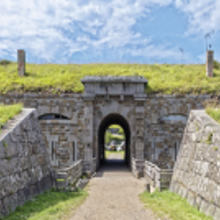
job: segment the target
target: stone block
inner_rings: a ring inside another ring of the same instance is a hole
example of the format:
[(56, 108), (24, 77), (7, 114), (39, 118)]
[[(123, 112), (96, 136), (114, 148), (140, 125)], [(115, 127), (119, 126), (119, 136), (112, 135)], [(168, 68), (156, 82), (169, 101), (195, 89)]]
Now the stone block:
[(219, 220), (220, 218), (220, 208), (219, 207), (215, 207), (215, 209), (213, 219), (215, 220)]
[(202, 199), (201, 198), (198, 194), (195, 199), (194, 206), (199, 209), (201, 204)]
[(0, 178), (0, 202), (3, 197), (4, 199), (5, 193), (5, 191), (7, 183), (7, 179), (5, 176), (4, 178)]
[(210, 203), (208, 203), (208, 206), (204, 212), (207, 216), (214, 216), (215, 206), (214, 204)]
[(192, 207), (195, 203), (195, 199), (196, 195), (190, 191), (188, 191), (187, 199), (189, 202)]
[(199, 209), (200, 212), (206, 213), (208, 209), (209, 205), (210, 204), (206, 201), (202, 199), (201, 202)]
[(4, 150), (4, 155), (6, 159), (11, 159), (11, 158), (16, 156), (17, 155), (17, 151), (15, 143), (13, 143), (9, 137), (9, 135), (7, 135), (4, 139), (3, 141), (2, 139), (2, 143)]
[(8, 173), (8, 162), (5, 158), (5, 160), (0, 160), (0, 178), (1, 178), (5, 177)]
[(18, 206), (23, 206), (24, 202), (25, 204), (26, 199), (24, 194), (24, 190), (22, 190), (24, 189), (20, 190), (17, 192), (18, 198)]
[(5, 158), (4, 149), (3, 142), (0, 141), (0, 162), (1, 160), (1, 159)]
[(4, 214), (4, 209), (1, 199), (0, 201), (0, 218), (2, 218)]
[(187, 198), (188, 193), (188, 189), (184, 188), (182, 188), (182, 192), (181, 197), (183, 198)]

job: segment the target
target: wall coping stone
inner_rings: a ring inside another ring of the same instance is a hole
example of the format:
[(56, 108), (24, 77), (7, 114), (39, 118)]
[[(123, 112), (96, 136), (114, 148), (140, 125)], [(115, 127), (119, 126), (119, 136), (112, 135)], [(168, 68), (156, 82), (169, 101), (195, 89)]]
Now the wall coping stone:
[[(193, 114), (193, 116), (194, 116), (202, 123), (200, 124), (207, 125), (207, 121), (208, 119), (209, 121), (208, 127), (209, 126), (220, 127), (220, 124), (216, 121), (210, 116), (204, 111), (206, 110), (191, 110), (191, 114)], [(203, 120), (206, 119), (207, 119), (207, 120)]]
[(146, 83), (149, 81), (142, 76), (86, 76), (80, 81), (84, 84), (85, 83), (101, 83), (99, 82), (108, 83)]
[(206, 94), (200, 94), (196, 95), (192, 94), (148, 94), (148, 97), (151, 98), (191, 98), (195, 99), (196, 97), (196, 99), (203, 98), (201, 99), (208, 98), (212, 98), (212, 95)]
[[(48, 94), (30, 93), (25, 93), (21, 94), (17, 93), (7, 93), (9, 94), (1, 95), (0, 94), (0, 98), (41, 98), (45, 99), (50, 98), (54, 98), (58, 99), (67, 98), (71, 99), (74, 98), (84, 98), (85, 96), (85, 94), (83, 93), (70, 93), (52, 94)], [(148, 94), (145, 92), (146, 96), (150, 98), (191, 98), (195, 99), (196, 98), (198, 99), (203, 98), (201, 99), (213, 98), (213, 95), (211, 94), (197, 94), (199, 95), (191, 94)], [(92, 94), (88, 94), (86, 94), (86, 97), (89, 97), (90, 99), (90, 95), (91, 95), (92, 98)]]
[(7, 93), (9, 94), (0, 95), (0, 99), (1, 97), (8, 98), (81, 98), (83, 93), (69, 93), (53, 94), (47, 94), (31, 93), (25, 93), (19, 94), (21, 93)]

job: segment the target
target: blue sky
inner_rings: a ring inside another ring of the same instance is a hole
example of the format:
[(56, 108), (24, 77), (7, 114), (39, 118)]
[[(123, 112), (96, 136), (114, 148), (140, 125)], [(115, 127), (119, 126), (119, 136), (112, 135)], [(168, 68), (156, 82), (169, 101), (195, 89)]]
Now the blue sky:
[[(0, 2), (0, 59), (5, 59), (16, 60), (17, 49), (24, 49), (26, 52), (26, 58), (27, 62), (38, 63), (44, 63), (48, 62), (57, 63), (93, 63), (101, 62), (146, 63), (205, 63), (206, 43), (204, 36), (207, 32), (214, 31), (209, 40), (215, 53), (215, 59), (220, 61), (220, 46), (219, 42), (220, 34), (220, 0), (105, 0), (35, 0), (9, 0)], [(184, 50), (182, 59), (180, 48)]]

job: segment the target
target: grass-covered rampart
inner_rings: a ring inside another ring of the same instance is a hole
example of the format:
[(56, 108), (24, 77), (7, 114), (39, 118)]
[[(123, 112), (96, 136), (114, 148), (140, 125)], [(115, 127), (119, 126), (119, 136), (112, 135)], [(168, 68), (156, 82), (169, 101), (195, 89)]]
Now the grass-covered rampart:
[(22, 104), (6, 105), (0, 104), (0, 132), (1, 130), (8, 120), (12, 119), (14, 116), (21, 112), (21, 111), (23, 107), (23, 105)]
[(171, 94), (176, 93), (180, 94), (189, 93), (191, 94), (214, 93), (220, 94), (220, 71), (218, 65), (214, 70), (214, 77), (210, 78), (206, 77), (205, 69), (205, 65), (185, 65), (155, 64), (151, 65), (143, 64), (84, 64), (81, 65), (77, 64), (68, 64), (64, 65), (54, 64), (26, 64), (26, 75), (23, 77), (19, 77), (17, 71), (17, 63), (13, 63), (6, 65), (0, 65), (0, 94), (4, 94), (10, 92), (17, 92), (22, 93), (26, 92), (61, 93), (67, 92), (82, 93), (84, 89), (83, 85), (80, 83), (82, 78), (87, 75), (96, 75), (101, 76), (112, 75), (116, 76), (121, 75), (125, 76), (130, 75), (140, 75), (145, 77), (149, 82), (146, 91), (148, 93), (158, 93)]

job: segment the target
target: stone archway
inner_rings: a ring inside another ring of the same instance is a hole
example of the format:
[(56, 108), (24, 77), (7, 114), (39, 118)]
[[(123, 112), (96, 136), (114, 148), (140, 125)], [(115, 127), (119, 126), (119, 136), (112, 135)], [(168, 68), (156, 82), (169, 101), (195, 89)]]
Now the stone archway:
[[(86, 134), (83, 139), (84, 143), (84, 150), (85, 154), (84, 158), (84, 169), (89, 171), (96, 170), (100, 167), (100, 162), (104, 162), (104, 134), (107, 127), (112, 124), (117, 124), (121, 126), (127, 134), (126, 158), (126, 163), (135, 174), (138, 173), (143, 174), (144, 160), (144, 138), (145, 116), (145, 103), (147, 96), (145, 93), (145, 89), (147, 84), (147, 80), (140, 76), (133, 76), (127, 77), (123, 76), (105, 77), (88, 76), (80, 81), (84, 84), (85, 90), (83, 97), (85, 105), (84, 111), (90, 122), (86, 126)], [(92, 169), (90, 168), (92, 163)]]
[(98, 156), (99, 164), (103, 164), (105, 160), (104, 149), (104, 145), (105, 143), (104, 138), (105, 132), (108, 127), (113, 124), (116, 124), (122, 127), (125, 133), (125, 162), (127, 166), (130, 166), (130, 143), (131, 134), (130, 127), (126, 119), (122, 116), (119, 114), (114, 113), (107, 115), (101, 122), (99, 126), (98, 133)]

